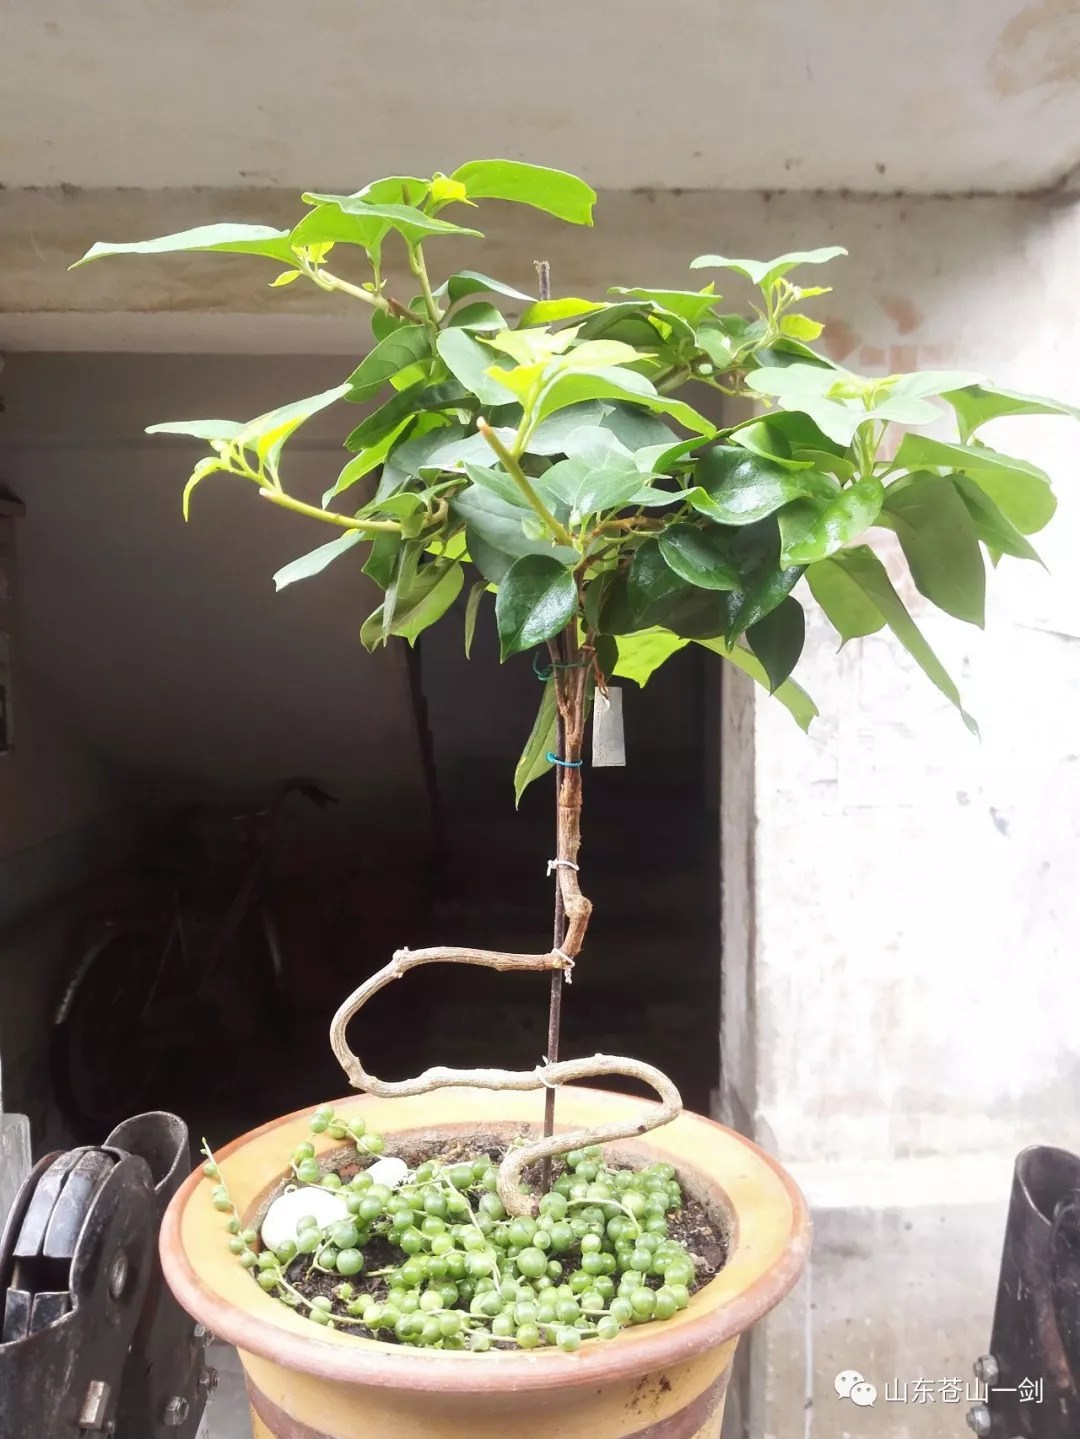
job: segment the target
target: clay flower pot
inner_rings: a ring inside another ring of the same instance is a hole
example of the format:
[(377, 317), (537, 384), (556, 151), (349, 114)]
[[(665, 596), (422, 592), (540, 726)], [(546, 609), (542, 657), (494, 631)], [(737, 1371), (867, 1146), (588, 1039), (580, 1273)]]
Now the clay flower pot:
[[(416, 1349), (317, 1327), (261, 1290), (227, 1250), (225, 1228), (200, 1171), (193, 1174), (173, 1199), (162, 1228), (161, 1251), (166, 1279), (180, 1302), (195, 1319), (238, 1348), (246, 1373), (256, 1439), (465, 1439), (717, 1439), (737, 1340), (780, 1301), (800, 1276), (809, 1249), (810, 1223), (802, 1195), (780, 1166), (747, 1140), (711, 1121), (685, 1112), (650, 1139), (610, 1146), (625, 1158), (665, 1159), (676, 1166), (682, 1180), (728, 1229), (730, 1253), (726, 1266), (674, 1318), (628, 1329), (612, 1341), (589, 1341), (574, 1355), (552, 1348), (479, 1354)], [(454, 1088), (414, 1098), (380, 1099), (358, 1094), (336, 1104), (342, 1116), (360, 1111), (375, 1132), (410, 1139), (501, 1133), (508, 1138), (537, 1123), (537, 1098), (532, 1094)], [(246, 1224), (255, 1225), (281, 1185), (291, 1149), (308, 1136), (307, 1111), (273, 1121), (218, 1152), (222, 1176)], [(574, 1086), (559, 1092), (559, 1126), (597, 1125), (641, 1113), (642, 1100)], [(316, 1145), (321, 1153), (342, 1147), (324, 1136)]]

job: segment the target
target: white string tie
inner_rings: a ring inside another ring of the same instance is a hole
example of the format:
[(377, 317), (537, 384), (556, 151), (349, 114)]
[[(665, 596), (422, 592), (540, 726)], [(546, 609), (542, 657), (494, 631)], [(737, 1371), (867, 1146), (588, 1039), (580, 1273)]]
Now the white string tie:
[(547, 875), (550, 877), (553, 872), (560, 867), (565, 867), (573, 870), (579, 873), (580, 866), (572, 861), (565, 859), (552, 859), (547, 862)]

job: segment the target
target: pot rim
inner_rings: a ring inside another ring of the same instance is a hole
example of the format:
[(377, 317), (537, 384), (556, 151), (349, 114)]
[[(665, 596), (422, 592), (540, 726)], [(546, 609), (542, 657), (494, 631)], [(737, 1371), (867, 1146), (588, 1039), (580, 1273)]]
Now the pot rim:
[[(773, 1243), (743, 1239), (750, 1220), (761, 1230), (758, 1203), (730, 1203), (736, 1236), (725, 1268), (692, 1296), (690, 1306), (670, 1320), (629, 1328), (615, 1339), (589, 1345), (570, 1356), (554, 1348), (482, 1353), (417, 1349), (337, 1332), (324, 1335), (306, 1320), (257, 1287), (227, 1251), (222, 1233), (219, 1253), (200, 1254), (200, 1267), (189, 1256), (184, 1228), (207, 1229), (206, 1215), (188, 1207), (204, 1199), (207, 1213), (221, 1219), (198, 1191), (204, 1180), (200, 1166), (185, 1181), (169, 1205), (161, 1227), (160, 1253), (167, 1282), (184, 1309), (219, 1338), (262, 1358), (330, 1381), (450, 1393), (505, 1392), (559, 1388), (606, 1382), (664, 1368), (739, 1336), (779, 1303), (800, 1277), (809, 1251), (811, 1222), (803, 1194), (780, 1164), (751, 1141), (710, 1119), (685, 1111), (656, 1135), (679, 1127), (682, 1147), (695, 1154), (719, 1147), (746, 1167), (738, 1182), (767, 1190), (761, 1201)], [(336, 1101), (337, 1110), (410, 1107), (419, 1122), (375, 1126), (386, 1135), (441, 1127), (469, 1126), (471, 1107), (482, 1124), (513, 1123), (536, 1112), (521, 1109), (533, 1096), (467, 1088), (411, 1100), (374, 1101), (367, 1094)], [(574, 1120), (573, 1110), (589, 1109), (587, 1123), (604, 1122), (597, 1109), (656, 1107), (635, 1097), (575, 1086), (562, 1090), (563, 1114)], [(296, 1128), (292, 1143), (306, 1135), (310, 1106), (255, 1128), (215, 1153), (227, 1181), (226, 1163), (276, 1131)], [(707, 1189), (725, 1201), (732, 1177), (653, 1142), (651, 1134), (634, 1144), (708, 1181)], [(238, 1204), (243, 1214), (255, 1209), (283, 1171), (281, 1164)], [(732, 1289), (733, 1260), (747, 1281)], [(235, 1300), (220, 1290), (235, 1287)], [(239, 1275), (250, 1294), (234, 1283)], [(221, 1288), (210, 1281), (220, 1271)], [(195, 1235), (201, 1252), (204, 1233)], [(423, 1113), (434, 1105), (441, 1114)]]

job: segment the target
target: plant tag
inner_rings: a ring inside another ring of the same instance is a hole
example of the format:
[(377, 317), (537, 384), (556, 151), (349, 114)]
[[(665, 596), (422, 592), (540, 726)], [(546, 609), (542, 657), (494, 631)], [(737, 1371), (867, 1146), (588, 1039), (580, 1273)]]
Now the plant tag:
[(609, 686), (606, 695), (598, 689), (593, 703), (592, 767), (626, 766), (623, 715), (623, 690), (616, 686)]

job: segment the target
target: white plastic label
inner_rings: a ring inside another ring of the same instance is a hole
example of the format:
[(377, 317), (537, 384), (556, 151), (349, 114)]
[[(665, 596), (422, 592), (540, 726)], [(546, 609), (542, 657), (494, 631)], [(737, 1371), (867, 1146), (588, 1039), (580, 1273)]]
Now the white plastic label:
[(595, 695), (593, 706), (592, 763), (594, 767), (626, 766), (623, 715), (623, 693), (620, 687), (608, 686), (606, 695), (598, 689)]

